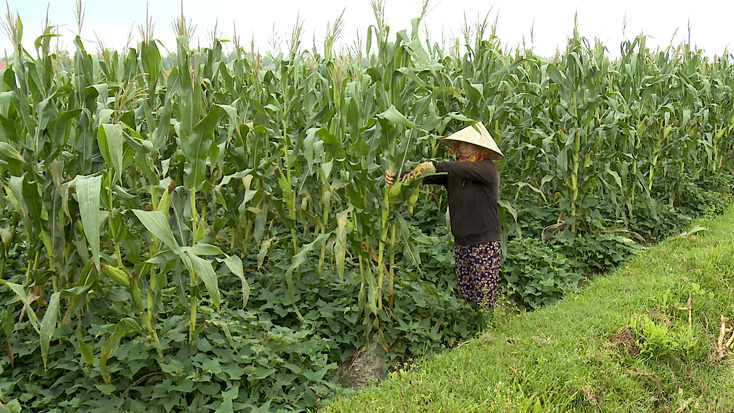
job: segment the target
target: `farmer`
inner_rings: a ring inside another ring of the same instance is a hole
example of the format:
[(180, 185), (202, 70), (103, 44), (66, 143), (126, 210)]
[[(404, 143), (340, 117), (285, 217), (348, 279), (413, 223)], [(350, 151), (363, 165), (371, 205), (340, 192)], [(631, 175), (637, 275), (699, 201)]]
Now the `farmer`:
[[(485, 310), (491, 310), (496, 302), (499, 275), (502, 229), (498, 217), (498, 174), (496, 166), (492, 160), (498, 160), (504, 157), (496, 143), (482, 123), (477, 122), (474, 126), (470, 126), (447, 137), (441, 142), (450, 148), (450, 154), (456, 155), (458, 161), (432, 162), (424, 162), (416, 166), (412, 171), (403, 173), (403, 181), (409, 181), (418, 177), (425, 171), (442, 172), (446, 174), (425, 177), (422, 183), (442, 185), (447, 188), (451, 231), (455, 240), (455, 270), (460, 293), (464, 299)], [(385, 173), (385, 182), (388, 187), (394, 183), (395, 174), (388, 169)], [(479, 329), (484, 330), (484, 318), (479, 310)]]

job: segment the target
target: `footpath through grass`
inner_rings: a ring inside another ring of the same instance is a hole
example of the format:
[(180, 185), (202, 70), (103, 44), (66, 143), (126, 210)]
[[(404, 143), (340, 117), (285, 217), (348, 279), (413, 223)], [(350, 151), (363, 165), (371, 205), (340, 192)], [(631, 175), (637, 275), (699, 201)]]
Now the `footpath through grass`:
[(615, 272), (592, 281), (582, 292), (569, 296), (552, 307), (516, 316), (504, 317), (500, 309), (489, 332), (458, 348), (394, 373), (378, 386), (365, 389), (353, 397), (336, 400), (325, 412), (600, 412), (734, 412), (734, 357), (726, 346), (732, 346), (732, 324), (721, 316), (734, 318), (734, 209), (724, 215), (700, 222), (688, 233), (668, 240), (643, 252)]

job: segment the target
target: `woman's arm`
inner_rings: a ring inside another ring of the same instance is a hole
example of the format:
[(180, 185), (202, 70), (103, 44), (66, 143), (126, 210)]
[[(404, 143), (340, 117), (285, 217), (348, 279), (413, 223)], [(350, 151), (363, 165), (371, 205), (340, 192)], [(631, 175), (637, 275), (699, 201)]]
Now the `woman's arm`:
[[(411, 180), (421, 176), (423, 171), (430, 169), (431, 171), (435, 171), (435, 167), (433, 167), (433, 162), (424, 162), (412, 170), (406, 171), (402, 171), (399, 180)], [(422, 183), (427, 184), (433, 184), (445, 186), (447, 183), (446, 175), (435, 175), (423, 178)], [(395, 181), (395, 175), (392, 171), (386, 170), (385, 173), (385, 182), (386, 186), (391, 186)]]
[(498, 176), (496, 166), (491, 160), (485, 160), (477, 162), (457, 161), (434, 162), (435, 167), (437, 172), (446, 172), (449, 177), (453, 177), (472, 180), (485, 184), (490, 184), (498, 182)]

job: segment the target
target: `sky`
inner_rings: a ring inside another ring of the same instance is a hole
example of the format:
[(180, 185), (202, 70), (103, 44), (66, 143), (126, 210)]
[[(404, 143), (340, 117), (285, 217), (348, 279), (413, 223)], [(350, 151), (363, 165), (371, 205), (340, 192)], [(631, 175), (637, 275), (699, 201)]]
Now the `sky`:
[[(496, 23), (496, 33), (505, 48), (510, 49), (521, 47), (532, 48), (538, 55), (551, 56), (559, 49), (564, 51), (567, 39), (573, 35), (574, 18), (577, 18), (579, 34), (593, 42), (597, 38), (606, 46), (612, 56), (618, 55), (621, 42), (643, 33), (648, 36), (647, 45), (652, 49), (661, 48), (687, 41), (710, 56), (724, 54), (734, 35), (729, 26), (734, 10), (734, 2), (715, 0), (681, 1), (625, 0), (610, 1), (530, 0), (429, 0), (429, 10), (421, 26), (420, 35), (423, 40), (427, 31), (430, 43), (441, 43), (455, 37), (460, 37), (464, 23), (473, 24), (488, 17), (490, 24)], [(98, 38), (106, 48), (121, 50), (127, 45), (134, 47), (140, 39), (139, 28), (146, 22), (146, 7), (154, 25), (154, 35), (169, 51), (175, 51), (176, 45), (172, 22), (180, 16), (182, 3), (184, 15), (196, 27), (191, 46), (211, 44), (211, 35), (215, 28), (219, 39), (233, 39), (234, 27), (242, 45), (249, 51), (252, 41), (261, 53), (272, 51), (275, 43), (285, 50), (292, 31), (299, 20), (303, 26), (303, 48), (321, 50), (327, 26), (342, 15), (344, 23), (340, 46), (353, 47), (359, 39), (364, 43), (369, 26), (376, 23), (370, 0), (174, 0), (85, 0), (83, 4), (85, 14), (80, 37), (86, 41), (87, 51), (96, 50)], [(41, 34), (47, 14), (51, 24), (60, 26), (55, 44), (61, 49), (74, 50), (73, 41), (79, 31), (75, 16), (76, 0), (6, 0), (7, 8), (18, 15), (23, 24), (23, 45), (34, 57), (33, 42)], [(386, 24), (390, 27), (390, 39), (395, 39), (395, 32), (406, 29), (410, 34), (411, 19), (419, 16), (422, 0), (384, 0)], [(0, 35), (0, 54), (12, 54), (12, 46), (4, 31)], [(127, 42), (131, 32), (132, 42)]]

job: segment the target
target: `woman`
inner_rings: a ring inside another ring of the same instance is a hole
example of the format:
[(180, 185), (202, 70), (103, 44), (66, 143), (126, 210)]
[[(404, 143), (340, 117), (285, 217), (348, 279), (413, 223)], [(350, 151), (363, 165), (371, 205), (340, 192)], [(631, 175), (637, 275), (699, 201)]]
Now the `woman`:
[[(436, 162), (423, 162), (410, 172), (403, 174), (403, 180), (409, 181), (418, 177), (425, 171), (445, 172), (446, 174), (426, 177), (422, 183), (444, 185), (447, 189), (451, 231), (455, 240), (455, 270), (460, 293), (464, 299), (476, 304), (486, 310), (492, 309), (496, 302), (500, 263), (502, 230), (498, 216), (498, 175), (496, 166), (492, 160), (502, 159), (503, 155), (496, 143), (482, 123), (477, 122), (474, 126), (470, 126), (447, 137), (442, 142), (451, 148), (450, 153), (457, 156), (458, 161)], [(385, 181), (388, 186), (394, 184), (394, 172), (387, 170), (385, 174)], [(480, 316), (480, 329), (484, 328), (484, 319)]]

